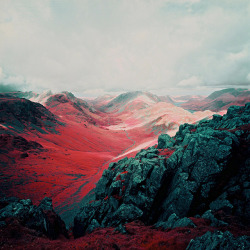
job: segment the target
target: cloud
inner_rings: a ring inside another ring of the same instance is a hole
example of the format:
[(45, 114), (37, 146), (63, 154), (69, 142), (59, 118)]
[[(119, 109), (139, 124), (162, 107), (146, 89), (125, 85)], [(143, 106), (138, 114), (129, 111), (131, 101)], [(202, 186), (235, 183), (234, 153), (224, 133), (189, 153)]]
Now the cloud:
[(112, 0), (105, 1), (97, 0), (67, 0), (21, 1), (2, 1), (0, 12), (0, 61), (6, 75), (16, 77), (16, 79), (4, 78), (4, 82), (17, 81), (27, 83), (27, 88), (37, 91), (47, 89), (55, 91), (67, 90), (80, 93), (101, 90), (100, 93), (111, 91), (145, 90), (149, 91), (165, 89), (169, 92), (177, 87), (183, 88), (188, 86), (197, 90), (198, 86), (202, 87), (237, 86), (246, 82), (250, 66), (250, 35), (248, 31), (250, 27), (250, 4), (244, 0), (233, 1), (163, 0), (144, 0), (132, 1), (122, 0), (118, 1)]
[(178, 83), (178, 86), (183, 87), (195, 87), (201, 85), (202, 82), (200, 78), (196, 76), (192, 76), (192, 77), (183, 80)]
[(5, 92), (16, 91), (23, 90), (26, 86), (26, 84), (24, 79), (22, 76), (8, 75), (5, 73), (2, 67), (0, 67), (0, 92)]
[(247, 80), (250, 85), (250, 72), (247, 76)]

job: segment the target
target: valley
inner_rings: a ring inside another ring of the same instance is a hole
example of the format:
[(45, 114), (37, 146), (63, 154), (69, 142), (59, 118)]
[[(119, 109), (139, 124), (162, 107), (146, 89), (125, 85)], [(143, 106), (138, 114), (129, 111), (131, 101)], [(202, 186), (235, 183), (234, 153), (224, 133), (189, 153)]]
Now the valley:
[[(83, 198), (93, 189), (105, 170), (111, 162), (117, 161), (125, 157), (133, 157), (142, 149), (156, 145), (159, 134), (166, 133), (173, 137), (182, 123), (195, 123), (203, 119), (210, 119), (215, 112), (207, 110), (192, 113), (174, 104), (170, 97), (161, 98), (146, 92), (137, 91), (123, 94), (116, 97), (100, 97), (93, 101), (80, 99), (68, 92), (53, 94), (49, 92), (40, 95), (36, 94), (15, 93), (1, 94), (1, 135), (20, 136), (28, 141), (34, 141), (42, 147), (24, 149), (20, 146), (14, 147), (12, 140), (7, 149), (4, 141), (1, 142), (1, 186), (2, 196), (14, 196), (24, 199), (30, 198), (36, 205), (46, 196), (51, 197), (56, 211), (60, 214), (68, 226), (72, 225), (73, 218), (81, 206)], [(227, 110), (218, 110), (218, 114), (224, 114)], [(39, 101), (40, 105), (28, 100)], [(15, 101), (15, 105), (10, 104)]]

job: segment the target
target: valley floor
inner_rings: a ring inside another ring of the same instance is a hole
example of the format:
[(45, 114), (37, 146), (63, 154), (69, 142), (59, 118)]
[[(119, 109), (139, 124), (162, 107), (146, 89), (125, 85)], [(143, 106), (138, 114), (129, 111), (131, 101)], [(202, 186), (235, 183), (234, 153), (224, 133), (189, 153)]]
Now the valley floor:
[(126, 156), (133, 157), (142, 147), (155, 145), (158, 137), (153, 133), (149, 133), (138, 128), (127, 131), (123, 130), (111, 130), (90, 125), (86, 127), (82, 124), (67, 120), (67, 125), (60, 126), (57, 134), (41, 134), (27, 133), (22, 135), (25, 139), (35, 141), (41, 144), (44, 149), (39, 152), (30, 150), (27, 157), (21, 157), (20, 151), (15, 150), (9, 152), (1, 157), (2, 164), (0, 189), (2, 190), (2, 195), (9, 196), (14, 196), (25, 199), (30, 198), (37, 205), (45, 196), (52, 197), (54, 208), (61, 216), (68, 226), (72, 224), (73, 218), (81, 206), (83, 198), (94, 188), (96, 183), (100, 178), (104, 169), (108, 168), (109, 163), (118, 160)]

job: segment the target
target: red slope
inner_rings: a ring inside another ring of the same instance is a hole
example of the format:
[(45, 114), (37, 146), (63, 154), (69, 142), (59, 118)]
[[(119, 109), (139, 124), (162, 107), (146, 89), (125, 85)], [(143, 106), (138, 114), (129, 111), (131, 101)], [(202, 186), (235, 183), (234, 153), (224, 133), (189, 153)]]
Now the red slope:
[[(161, 132), (161, 129), (153, 130), (151, 122), (157, 117), (162, 115), (168, 112), (168, 117), (161, 120), (163, 125), (170, 119), (181, 119), (183, 124), (183, 116), (187, 113), (189, 117), (193, 116), (188, 112), (169, 104), (163, 103), (154, 104), (150, 107), (138, 110), (128, 110), (118, 114), (94, 112), (88, 108), (85, 104), (78, 106), (64, 94), (62, 99), (57, 97), (47, 108), (60, 119), (64, 126), (57, 124), (56, 129), (58, 133), (41, 134), (36, 131), (21, 133), (20, 135), (29, 141), (35, 141), (43, 146), (43, 151), (31, 151), (26, 158), (21, 157), (22, 152), (16, 150), (8, 152), (2, 157), (4, 162), (8, 162), (8, 167), (2, 168), (2, 177), (0, 177), (3, 181), (0, 185), (4, 195), (13, 195), (22, 198), (30, 198), (36, 203), (46, 196), (52, 197), (56, 209), (61, 213), (67, 213), (67, 210), (77, 210), (79, 203), (88, 192), (95, 187), (95, 184), (101, 176), (103, 171), (111, 161), (116, 161), (126, 156), (131, 157), (135, 155), (140, 149), (152, 146), (157, 142), (157, 134)], [(174, 108), (182, 111), (180, 114)], [(156, 125), (161, 127), (158, 120)]]
[[(36, 203), (45, 196), (49, 196), (53, 198), (55, 206), (62, 204), (66, 199), (70, 197), (70, 204), (80, 200), (94, 187), (97, 180), (95, 177), (96, 174), (101, 173), (103, 164), (116, 156), (133, 143), (127, 136), (124, 131), (115, 132), (104, 130), (94, 126), (87, 127), (72, 122), (64, 127), (59, 127), (60, 134), (47, 134), (34, 138), (34, 134), (22, 135), (28, 140), (35, 140), (47, 150), (40, 153), (29, 153), (29, 157), (25, 158), (20, 158), (20, 152), (14, 151), (10, 153), (15, 160), (15, 164), (11, 164), (9, 168), (5, 167), (2, 171), (2, 176), (9, 176), (8, 183), (12, 183), (10, 187), (6, 190), (6, 195), (15, 195), (21, 198), (32, 198)], [(82, 188), (85, 183), (86, 185)]]

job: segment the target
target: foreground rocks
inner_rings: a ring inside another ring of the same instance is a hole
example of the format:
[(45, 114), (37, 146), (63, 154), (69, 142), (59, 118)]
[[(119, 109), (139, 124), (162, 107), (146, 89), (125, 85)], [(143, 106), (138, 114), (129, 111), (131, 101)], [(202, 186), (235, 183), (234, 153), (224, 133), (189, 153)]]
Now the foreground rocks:
[(250, 245), (250, 237), (248, 236), (235, 237), (228, 231), (224, 232), (218, 231), (212, 232), (208, 231), (207, 233), (200, 237), (198, 237), (193, 240), (191, 240), (187, 248), (187, 250), (193, 250), (212, 249), (216, 249), (220, 250), (227, 249), (235, 250), (240, 249), (249, 249)]
[(64, 223), (61, 219), (55, 212), (52, 206), (52, 202), (51, 198), (44, 198), (38, 206), (33, 205), (30, 199), (24, 200), (20, 200), (16, 198), (10, 197), (12, 198), (2, 198), (0, 201), (0, 228), (6, 228), (14, 224), (19, 224), (22, 226), (35, 230), (36, 235), (40, 235), (44, 234), (51, 239), (55, 239), (62, 235), (67, 237), (67, 231)]
[[(250, 103), (242, 107), (230, 107), (226, 115), (222, 116), (215, 115), (212, 120), (203, 121), (195, 125), (187, 124), (181, 125), (176, 135), (172, 137), (165, 135), (160, 136), (158, 147), (152, 147), (138, 153), (135, 158), (125, 158), (116, 163), (111, 163), (108, 169), (104, 171), (103, 175), (97, 184), (95, 191), (95, 200), (83, 206), (75, 218), (73, 231), (76, 238), (101, 227), (115, 227), (122, 232), (124, 223), (140, 220), (147, 225), (153, 225), (165, 229), (170, 228), (187, 227), (191, 228), (197, 226), (187, 217), (201, 217), (209, 221), (212, 227), (218, 227), (226, 229), (228, 223), (225, 218), (232, 216), (238, 218), (238, 223), (243, 226), (249, 226), (249, 205), (250, 183), (248, 178), (250, 166), (250, 137), (249, 133), (250, 123)], [(218, 213), (223, 213), (225, 217), (218, 217)]]

